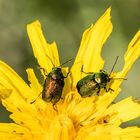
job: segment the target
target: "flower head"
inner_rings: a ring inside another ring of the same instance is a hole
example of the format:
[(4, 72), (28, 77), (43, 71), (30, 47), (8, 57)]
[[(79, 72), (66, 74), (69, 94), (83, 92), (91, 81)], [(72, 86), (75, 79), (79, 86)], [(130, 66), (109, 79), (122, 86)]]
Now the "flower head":
[[(31, 85), (27, 85), (8, 65), (1, 61), (0, 62), (0, 95), (3, 106), (12, 113), (10, 117), (16, 123), (0, 123), (0, 139), (15, 139), (56, 140), (62, 139), (69, 140), (73, 139), (78, 140), (98, 139), (100, 140), (121, 139), (140, 139), (140, 128), (134, 126), (123, 128), (120, 127), (121, 124), (140, 116), (140, 105), (130, 97), (116, 103), (113, 103), (113, 101), (119, 93), (121, 91), (120, 86), (123, 80), (115, 80), (114, 77), (119, 77), (124, 78), (140, 54), (140, 32), (139, 30), (130, 43), (124, 57), (125, 64), (121, 71), (117, 73), (111, 73), (110, 77), (113, 77), (107, 84), (111, 90), (106, 91), (102, 87), (99, 93), (90, 97), (82, 98), (78, 92), (76, 86), (78, 81), (87, 76), (88, 75), (81, 71), (82, 66), (85, 72), (91, 72), (98, 73), (104, 67), (104, 61), (101, 56), (101, 52), (103, 45), (109, 36), (112, 30), (112, 26), (110, 14), (110, 7), (98, 21), (84, 32), (83, 35), (79, 50), (73, 65), (70, 71), (65, 67), (60, 67), (59, 57), (56, 44), (55, 42), (49, 44), (45, 39), (43, 35), (40, 23), (37, 21), (27, 25), (27, 30), (32, 46), (34, 55), (39, 65), (41, 73), (45, 80), (54, 67), (57, 68), (61, 68), (63, 75), (65, 85), (63, 89), (59, 83), (57, 83), (60, 90), (60, 86), (63, 90), (61, 97), (55, 105), (50, 101), (44, 101), (40, 95), (44, 88), (39, 82), (32, 68), (27, 69), (28, 78)], [(51, 83), (46, 89), (50, 88), (50, 92), (53, 88), (55, 89), (56, 84)], [(57, 95), (58, 89), (56, 93)]]

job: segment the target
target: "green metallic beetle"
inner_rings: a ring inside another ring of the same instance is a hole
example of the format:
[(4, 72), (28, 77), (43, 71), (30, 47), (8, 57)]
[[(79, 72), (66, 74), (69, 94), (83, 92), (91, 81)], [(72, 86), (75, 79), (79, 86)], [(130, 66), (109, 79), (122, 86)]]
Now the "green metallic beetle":
[(110, 75), (111, 74), (113, 70), (115, 65), (116, 65), (118, 59), (118, 55), (116, 59), (116, 60), (111, 70), (110, 74), (107, 73), (107, 72), (103, 70), (99, 70), (101, 71), (97, 73), (91, 72), (84, 72), (83, 70), (83, 66), (82, 64), (81, 72), (86, 73), (84, 74), (88, 74), (87, 76), (78, 81), (77, 85), (76, 86), (77, 89), (79, 94), (83, 97), (86, 97), (94, 95), (99, 93), (102, 88), (104, 88), (107, 92), (108, 90), (112, 90), (112, 91), (114, 90), (110, 88), (107, 90), (106, 85), (107, 87), (108, 81), (109, 83), (111, 79), (120, 79), (127, 80), (123, 78), (110, 78)]
[(88, 75), (80, 80), (79, 82), (78, 80), (77, 87), (76, 85), (79, 94), (83, 97), (86, 97), (94, 95), (99, 93), (101, 88), (103, 88), (107, 90), (106, 88), (107, 84), (110, 80), (109, 75), (104, 71), (102, 70), (98, 73), (86, 73), (90, 75)]

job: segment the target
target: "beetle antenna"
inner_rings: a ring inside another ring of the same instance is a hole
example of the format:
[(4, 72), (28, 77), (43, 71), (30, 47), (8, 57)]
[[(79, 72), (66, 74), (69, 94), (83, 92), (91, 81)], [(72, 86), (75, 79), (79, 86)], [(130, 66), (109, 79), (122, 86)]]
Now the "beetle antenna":
[(128, 80), (125, 78), (109, 78), (112, 79), (117, 79), (124, 80)]
[(49, 59), (51, 62), (53, 66), (54, 68), (55, 66), (51, 58), (50, 59), (50, 55), (49, 57), (46, 53), (46, 55)]
[(111, 75), (112, 71), (113, 71), (116, 64), (118, 60), (119, 56), (118, 55), (113, 66), (111, 70), (109, 75)]
[(60, 64), (59, 68), (60, 67), (64, 65), (69, 62), (70, 62), (75, 58), (72, 58), (70, 59), (65, 62), (61, 64)]
[(44, 68), (42, 68), (38, 66), (37, 68), (43, 71), (44, 75), (48, 75), (45, 73), (47, 73)]

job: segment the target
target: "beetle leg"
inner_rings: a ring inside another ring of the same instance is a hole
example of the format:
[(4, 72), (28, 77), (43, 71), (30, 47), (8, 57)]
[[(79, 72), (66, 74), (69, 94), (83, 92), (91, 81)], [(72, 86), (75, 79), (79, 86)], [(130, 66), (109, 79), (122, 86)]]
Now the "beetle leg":
[(58, 112), (56, 104), (54, 102), (53, 107), (53, 108), (56, 112), (57, 110)]
[(110, 88), (107, 90), (114, 92), (114, 90)]
[(86, 74), (93, 74), (93, 72), (86, 72), (83, 70), (83, 66), (82, 64), (81, 71), (82, 72)]
[(99, 96), (100, 88), (99, 89), (97, 92), (98, 97)]
[[(56, 112), (57, 111), (57, 107), (56, 105), (55, 107), (56, 103), (53, 103), (53, 108)], [(53, 98), (53, 93), (50, 100), (50, 102)]]
[(46, 74), (46, 70), (44, 68), (40, 67), (38, 67), (39, 69), (43, 71), (44, 75), (47, 76), (49, 74)]
[(106, 87), (105, 86), (104, 88), (107, 93), (108, 91)]
[(110, 88), (108, 90), (105, 86), (104, 89), (107, 91), (105, 92), (113, 91), (114, 91), (114, 90)]
[(41, 92), (34, 101), (30, 102), (32, 105), (35, 101), (36, 103), (36, 101), (42, 93), (43, 92)]
[(100, 72), (102, 73), (106, 72), (102, 69), (100, 69)]
[(99, 84), (97, 82), (98, 88), (97, 95), (99, 96), (100, 89), (101, 89)]
[(67, 78), (70, 73), (70, 70), (68, 70), (68, 72), (66, 76), (63, 77), (66, 78)]
[(60, 99), (63, 99), (61, 96)]

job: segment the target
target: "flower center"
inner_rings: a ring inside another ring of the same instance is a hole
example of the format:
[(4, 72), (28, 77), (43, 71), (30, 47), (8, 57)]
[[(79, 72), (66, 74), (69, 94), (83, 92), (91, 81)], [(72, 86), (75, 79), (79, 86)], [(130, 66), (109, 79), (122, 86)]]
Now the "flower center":
[(63, 114), (62, 115), (56, 116), (51, 124), (51, 127), (49, 128), (57, 129), (57, 133), (58, 132), (60, 133), (56, 134), (58, 137), (58, 138), (63, 139), (64, 137), (64, 140), (67, 136), (69, 139), (69, 136), (71, 140), (72, 139), (76, 136), (76, 131), (73, 124), (72, 120), (67, 116)]

